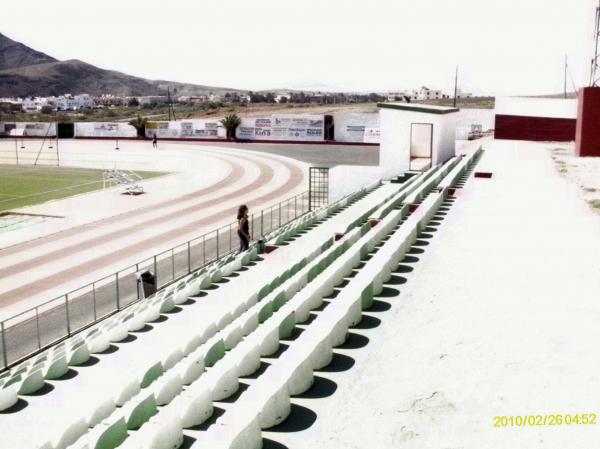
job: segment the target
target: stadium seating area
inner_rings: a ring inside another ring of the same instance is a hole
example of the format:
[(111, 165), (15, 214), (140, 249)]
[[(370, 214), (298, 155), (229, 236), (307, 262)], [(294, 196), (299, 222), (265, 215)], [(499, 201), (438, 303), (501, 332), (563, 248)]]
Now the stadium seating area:
[[(434, 216), (440, 207), (453, 201), (449, 194), (480, 156), (480, 149), (414, 176), (403, 183), (374, 184), (331, 205), (312, 212), (267, 236), (265, 241), (276, 250), (261, 255), (256, 244), (243, 254), (233, 254), (179, 280), (166, 288), (0, 375), (0, 428), (3, 434), (3, 447), (14, 449), (150, 449), (175, 449), (183, 445), (184, 435), (195, 440), (191, 448), (262, 448), (261, 430), (280, 424), (290, 414), (290, 397), (306, 392), (313, 384), (313, 372), (330, 364), (335, 347), (344, 343), (349, 328), (360, 323), (363, 310), (369, 309), (394, 270)], [(212, 422), (213, 402), (230, 398), (226, 412)], [(240, 389), (239, 378), (249, 378), (250, 387)], [(344, 285), (334, 296), (334, 287)], [(270, 356), (268, 365), (261, 359)]]

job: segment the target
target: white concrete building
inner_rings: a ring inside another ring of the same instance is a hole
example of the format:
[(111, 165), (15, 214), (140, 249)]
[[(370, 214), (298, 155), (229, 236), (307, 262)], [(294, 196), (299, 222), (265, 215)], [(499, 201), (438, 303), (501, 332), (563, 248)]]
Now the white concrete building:
[(438, 90), (430, 89), (426, 86), (422, 86), (419, 90), (417, 94), (417, 99), (420, 100), (434, 100), (441, 99), (443, 98), (443, 94), (441, 90)]
[(417, 104), (395, 103), (380, 103), (379, 107), (380, 121), (380, 170), (382, 179), (390, 179), (412, 169), (419, 169), (445, 162), (455, 154), (455, 144), (456, 126), (459, 110), (454, 108)]
[(23, 99), (22, 104), (22, 111), (28, 113), (32, 113), (41, 111), (42, 107), (49, 104), (48, 99), (43, 97), (28, 97)]

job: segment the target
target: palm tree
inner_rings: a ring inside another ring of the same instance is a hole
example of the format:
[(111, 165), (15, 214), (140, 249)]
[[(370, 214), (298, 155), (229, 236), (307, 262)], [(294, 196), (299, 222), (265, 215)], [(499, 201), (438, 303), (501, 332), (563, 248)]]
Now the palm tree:
[(223, 118), (220, 122), (225, 128), (227, 133), (227, 140), (235, 139), (237, 127), (241, 124), (241, 118), (236, 114), (230, 114)]
[(148, 121), (147, 118), (142, 118), (142, 117), (138, 115), (136, 119), (129, 121), (129, 125), (133, 126), (137, 131), (138, 138), (139, 137), (145, 137), (145, 129)]

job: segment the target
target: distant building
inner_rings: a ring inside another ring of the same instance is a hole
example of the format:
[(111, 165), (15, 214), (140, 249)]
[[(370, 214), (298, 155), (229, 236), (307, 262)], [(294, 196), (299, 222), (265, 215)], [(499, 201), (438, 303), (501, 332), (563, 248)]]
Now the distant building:
[[(166, 96), (143, 96), (137, 97), (137, 99), (140, 105), (159, 104), (167, 104), (169, 101), (169, 97), (165, 95)], [(171, 101), (176, 101), (171, 96)]]
[(76, 95), (66, 94), (58, 97), (53, 97), (48, 99), (48, 103), (53, 105), (54, 109), (57, 111), (74, 111), (86, 109), (93, 109), (97, 106), (94, 100), (90, 95), (86, 94)]
[(462, 92), (462, 90), (461, 89), (457, 89), (457, 99), (463, 99), (470, 98), (474, 95), (471, 93)]
[(440, 90), (429, 89), (428, 87), (424, 86), (423, 85), (419, 91), (418, 91), (417, 95), (417, 99), (420, 100), (424, 101), (429, 100), (436, 100), (444, 98), (442, 91)]
[(0, 112), (5, 113), (17, 113), (22, 111), (22, 99), (8, 98), (0, 98)]

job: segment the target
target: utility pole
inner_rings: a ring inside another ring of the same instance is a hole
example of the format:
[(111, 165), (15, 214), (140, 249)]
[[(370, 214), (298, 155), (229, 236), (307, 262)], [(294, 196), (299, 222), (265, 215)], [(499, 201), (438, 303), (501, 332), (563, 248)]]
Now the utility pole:
[(458, 76), (458, 67), (457, 65), (455, 75), (455, 79), (454, 94), (453, 107), (456, 107), (457, 103), (457, 94)]
[(567, 77), (568, 63), (568, 59), (567, 55), (565, 55), (564, 74), (564, 98), (567, 99)]
[(599, 53), (600, 41), (600, 1), (599, 5), (596, 9), (595, 14), (595, 25), (594, 38), (595, 42), (594, 53), (591, 64), (590, 87), (598, 87), (600, 84), (600, 57)]

